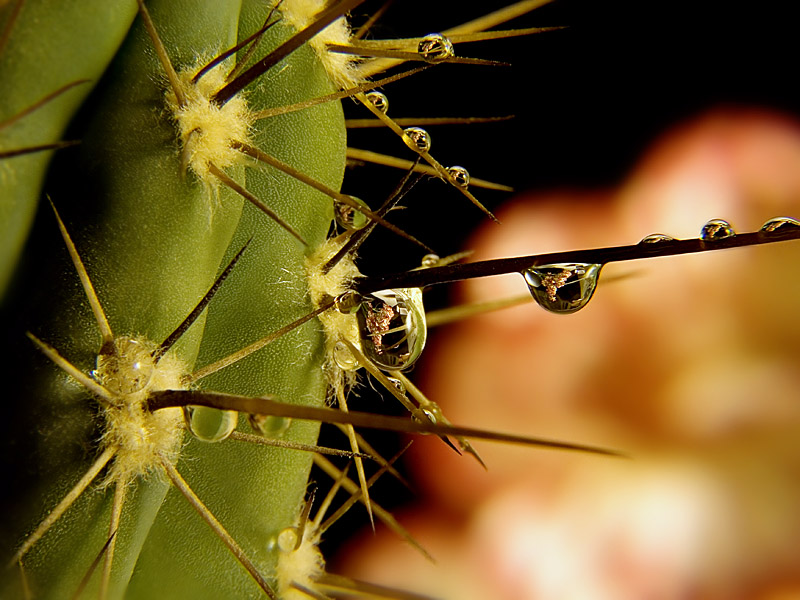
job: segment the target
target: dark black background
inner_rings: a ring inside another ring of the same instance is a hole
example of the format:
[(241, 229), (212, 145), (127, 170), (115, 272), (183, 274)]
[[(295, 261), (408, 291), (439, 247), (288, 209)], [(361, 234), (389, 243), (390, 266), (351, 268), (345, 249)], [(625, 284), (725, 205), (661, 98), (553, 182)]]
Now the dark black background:
[[(503, 27), (567, 26), (563, 30), (522, 38), (455, 46), (458, 54), (511, 62), (511, 67), (440, 65), (412, 79), (387, 86), (384, 90), (390, 100), (390, 117), (517, 115), (514, 120), (497, 124), (431, 127), (433, 155), (445, 165), (462, 164), (474, 175), (508, 184), (520, 191), (554, 188), (597, 188), (617, 185), (650, 145), (673, 126), (721, 106), (762, 107), (796, 115), (800, 112), (800, 89), (797, 84), (797, 30), (790, 2), (652, 1), (557, 0)], [(457, 192), (432, 179), (415, 189), (405, 200), (406, 209), (391, 219), (445, 255), (462, 249), (466, 237), (486, 218)], [(503, 6), (505, 2), (479, 2), (396, 0), (374, 31), (374, 37), (417, 36), (440, 30)], [(359, 265), (365, 274), (417, 267), (423, 251), (388, 233), (379, 231), (363, 248)], [(344, 190), (377, 204), (389, 193), (402, 173), (383, 167), (361, 167), (346, 174)], [(350, 144), (408, 158), (413, 156), (389, 131), (373, 129), (351, 132)], [(374, 494), (389, 507), (410, 497), (399, 485), (386, 482)], [(499, 206), (510, 194), (472, 190), (491, 210)], [(399, 442), (383, 433), (369, 437), (389, 456), (399, 447)], [(351, 511), (341, 532), (366, 523), (363, 509)], [(426, 292), (427, 307), (447, 303), (447, 289)], [(362, 390), (362, 400), (353, 399), (357, 408), (375, 410), (377, 399)], [(369, 117), (364, 109), (345, 101), (347, 116)], [(327, 536), (328, 551), (335, 550), (340, 541), (335, 528)], [(379, 4), (367, 3), (354, 12), (355, 21)], [(382, 403), (386, 411), (399, 413), (391, 399)]]

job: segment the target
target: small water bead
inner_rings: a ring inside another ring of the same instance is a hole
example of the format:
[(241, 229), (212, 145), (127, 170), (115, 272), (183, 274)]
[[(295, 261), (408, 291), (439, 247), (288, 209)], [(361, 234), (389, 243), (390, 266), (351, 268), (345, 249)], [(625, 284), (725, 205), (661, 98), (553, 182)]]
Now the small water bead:
[(188, 429), (199, 440), (207, 442), (217, 442), (227, 439), (236, 428), (238, 421), (238, 412), (229, 410), (223, 410), (202, 406), (184, 406), (183, 411), (184, 419)]
[(389, 105), (389, 101), (386, 95), (381, 92), (377, 91), (372, 91), (368, 93), (367, 92), (366, 97), (374, 107), (378, 109), (382, 114), (387, 114)]
[(405, 386), (401, 380), (396, 378), (391, 377), (387, 377), (388, 380), (400, 393), (405, 394), (406, 390)]
[(404, 129), (403, 138), (406, 144), (413, 150), (421, 152), (426, 152), (430, 150), (431, 146), (431, 136), (425, 129), (418, 127), (409, 127)]
[(280, 531), (277, 537), (277, 545), (280, 550), (285, 553), (293, 552), (297, 549), (298, 535), (298, 530), (294, 527), (287, 527)]
[(441, 260), (439, 256), (431, 253), (432, 254), (427, 254), (423, 257), (421, 262), (421, 266), (425, 268), (430, 268), (436, 266), (439, 262)]
[(365, 355), (380, 368), (391, 370), (407, 369), (414, 364), (423, 351), (427, 335), (427, 329), (422, 299), (422, 292), (418, 287), (408, 289), (388, 289), (366, 295), (357, 315), (362, 347)]
[(769, 220), (760, 228), (760, 231), (766, 233), (773, 233), (786, 230), (800, 228), (800, 221), (789, 217), (777, 217)]
[[(363, 228), (367, 223), (368, 219), (366, 215), (355, 208), (338, 200), (334, 200), (334, 217), (337, 224), (345, 230), (355, 230)], [(348, 196), (359, 205), (364, 207), (365, 209), (369, 209), (368, 205), (362, 200), (352, 195)]]
[(646, 236), (638, 243), (647, 244), (651, 244), (670, 241), (675, 241), (674, 237), (667, 235), (658, 233), (654, 233)]
[(338, 341), (334, 346), (332, 354), (333, 354), (333, 360), (340, 369), (347, 371), (351, 371), (359, 368), (360, 366), (358, 361), (344, 342)]
[(113, 348), (110, 352), (101, 352), (96, 359), (96, 369), (92, 372), (100, 384), (112, 393), (123, 395), (133, 394), (144, 389), (151, 380), (155, 367), (151, 352), (145, 345), (134, 339), (124, 336), (114, 339)]
[(602, 265), (598, 264), (578, 263), (560, 263), (532, 267), (522, 272), (524, 278), (534, 299), (542, 307), (551, 312), (562, 314), (574, 313), (587, 305), (595, 290)]
[(722, 219), (712, 219), (705, 224), (702, 229), (700, 234), (700, 238), (702, 241), (711, 242), (729, 238), (735, 236), (735, 232), (730, 223)]
[(420, 56), (424, 61), (432, 63), (440, 62), (455, 56), (455, 52), (454, 47), (450, 39), (439, 33), (433, 33), (425, 36), (420, 40), (417, 50)]
[(459, 187), (464, 188), (468, 188), (470, 181), (470, 177), (469, 173), (466, 168), (459, 166), (452, 166), (446, 168), (447, 171), (451, 176)]
[(349, 290), (336, 297), (334, 301), (336, 309), (343, 314), (352, 314), (357, 311), (363, 301), (363, 297), (357, 292), (353, 290)]
[(271, 416), (272, 415), (248, 414), (248, 421), (254, 432), (268, 438), (277, 438), (282, 436), (289, 428), (292, 422), (291, 418)]

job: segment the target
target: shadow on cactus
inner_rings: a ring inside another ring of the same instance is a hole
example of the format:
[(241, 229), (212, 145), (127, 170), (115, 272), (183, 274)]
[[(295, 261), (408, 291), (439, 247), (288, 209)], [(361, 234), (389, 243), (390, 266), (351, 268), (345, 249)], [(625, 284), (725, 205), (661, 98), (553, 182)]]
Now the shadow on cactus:
[[(753, 234), (733, 235), (720, 226), (697, 240), (653, 240), (630, 246), (466, 264), (427, 253), (419, 269), (395, 275), (362, 276), (355, 263), (360, 244), (377, 225), (419, 243), (390, 223), (391, 209), (428, 175), (443, 180), (491, 217), (469, 186), (503, 187), (472, 179), (464, 167), (445, 167), (430, 154), (430, 135), (416, 123), (399, 123), (388, 117), (388, 97), (373, 89), (420, 71), (415, 68), (376, 81), (368, 79), (406, 62), (492, 64), (457, 56), (452, 43), (534, 33), (541, 30), (485, 31), (547, 2), (523, 2), (447, 32), (406, 40), (363, 40), (373, 21), (352, 34), (343, 16), (361, 3), (350, 0), (330, 4), (293, 2), (154, 1), (138, 4), (139, 16), (99, 87), (83, 108), (73, 128), (82, 141), (79, 152), (62, 159), (46, 182), (63, 236), (55, 236), (49, 209), (42, 210), (14, 297), (5, 303), (9, 347), (22, 347), (25, 331), (33, 342), (6, 364), (11, 397), (24, 399), (15, 410), (16, 432), (6, 440), (6, 452), (27, 458), (5, 467), (14, 491), (2, 528), (11, 564), (3, 578), (4, 591), (25, 597), (217, 597), (326, 598), (356, 592), (383, 598), (407, 595), (326, 573), (317, 545), (323, 532), (356, 501), (408, 539), (400, 524), (369, 498), (369, 487), (392, 465), (366, 446), (354, 426), (437, 435), (455, 450), (475, 454), (469, 437), (612, 455), (614, 450), (455, 426), (403, 374), (423, 352), (427, 328), (421, 288), (437, 283), (506, 272), (521, 272), (537, 302), (556, 312), (575, 312), (591, 299), (603, 263), (800, 238), (797, 221), (785, 219)], [(407, 172), (380, 210), (340, 191), (346, 157), (344, 120), (338, 100), (352, 96), (401, 139), (400, 151), (413, 151), (414, 161), (350, 150), (349, 156), (400, 167)], [(410, 410), (410, 419), (347, 411), (347, 399), (361, 367)], [(305, 501), (312, 457), (336, 482), (311, 519), (312, 500)], [(321, 422), (341, 424), (350, 442), (346, 452), (314, 446)], [(320, 457), (325, 452), (348, 456), (356, 464), (354, 478)], [(342, 507), (324, 520), (339, 487), (349, 495)]]

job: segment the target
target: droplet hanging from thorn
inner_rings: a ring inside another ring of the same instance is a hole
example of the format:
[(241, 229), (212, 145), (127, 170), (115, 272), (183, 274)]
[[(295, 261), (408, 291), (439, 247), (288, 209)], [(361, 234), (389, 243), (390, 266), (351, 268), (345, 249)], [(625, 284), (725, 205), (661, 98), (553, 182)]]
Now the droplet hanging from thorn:
[(655, 234), (650, 234), (641, 239), (639, 243), (647, 244), (651, 244), (669, 241), (673, 241), (676, 239), (671, 236), (659, 233), (653, 233)]
[(602, 264), (586, 264), (582, 263), (570, 264), (565, 263), (535, 266), (521, 272), (533, 297), (539, 305), (549, 311), (560, 314), (567, 314), (575, 312), (586, 306), (595, 291)]
[[(334, 200), (334, 217), (337, 224), (345, 230), (354, 230), (363, 228), (366, 224), (368, 219), (366, 215), (352, 206), (338, 200)], [(349, 196), (355, 203), (369, 210), (368, 205), (362, 200), (354, 196)]]
[(335, 344), (332, 352), (334, 361), (339, 368), (346, 371), (352, 371), (360, 367), (358, 360), (356, 359), (351, 351), (344, 342), (339, 341)]
[(774, 233), (780, 231), (785, 231), (789, 229), (793, 229), (800, 228), (800, 221), (789, 217), (778, 217), (768, 220), (759, 230), (764, 233)]
[(249, 414), (248, 419), (249, 423), (254, 432), (268, 438), (276, 438), (280, 437), (289, 429), (291, 422), (290, 418), (270, 416), (271, 415)]
[(454, 180), (457, 185), (462, 188), (468, 188), (470, 181), (470, 176), (466, 168), (459, 166), (453, 166), (446, 169), (451, 176)]
[(362, 347), (365, 356), (382, 369), (399, 370), (409, 368), (417, 360), (423, 351), (427, 335), (427, 329), (424, 310), (422, 303), (422, 293), (420, 288), (383, 290), (366, 295), (357, 314)]
[(432, 254), (427, 254), (423, 257), (421, 262), (421, 266), (425, 268), (430, 268), (436, 266), (439, 262), (441, 260), (439, 256), (431, 253)]
[(420, 152), (426, 152), (430, 150), (431, 146), (431, 138), (429, 133), (424, 129), (417, 127), (409, 127), (404, 130), (403, 140), (413, 150)]
[(722, 219), (712, 219), (705, 224), (701, 230), (700, 239), (707, 242), (717, 241), (735, 236), (735, 232), (730, 223)]
[(456, 55), (451, 40), (439, 33), (433, 33), (425, 36), (419, 42), (417, 51), (422, 59), (427, 62), (432, 63), (441, 62)]
[(236, 428), (238, 421), (238, 415), (237, 411), (223, 410), (202, 406), (190, 406), (183, 407), (184, 420), (190, 432), (201, 441), (210, 442), (218, 442), (227, 439)]
[(377, 91), (373, 91), (366, 94), (367, 98), (374, 107), (378, 109), (381, 113), (386, 114), (388, 113), (389, 101), (386, 95), (381, 92)]

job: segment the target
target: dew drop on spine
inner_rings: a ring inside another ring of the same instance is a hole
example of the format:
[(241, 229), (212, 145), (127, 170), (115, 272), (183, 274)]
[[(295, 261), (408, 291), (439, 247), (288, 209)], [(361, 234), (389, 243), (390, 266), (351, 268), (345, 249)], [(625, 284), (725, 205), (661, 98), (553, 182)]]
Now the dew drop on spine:
[(576, 312), (586, 306), (594, 293), (602, 266), (601, 264), (578, 263), (557, 263), (559, 264), (537, 265), (525, 270), (522, 274), (535, 301), (542, 307), (551, 312), (559, 314), (568, 314)]

